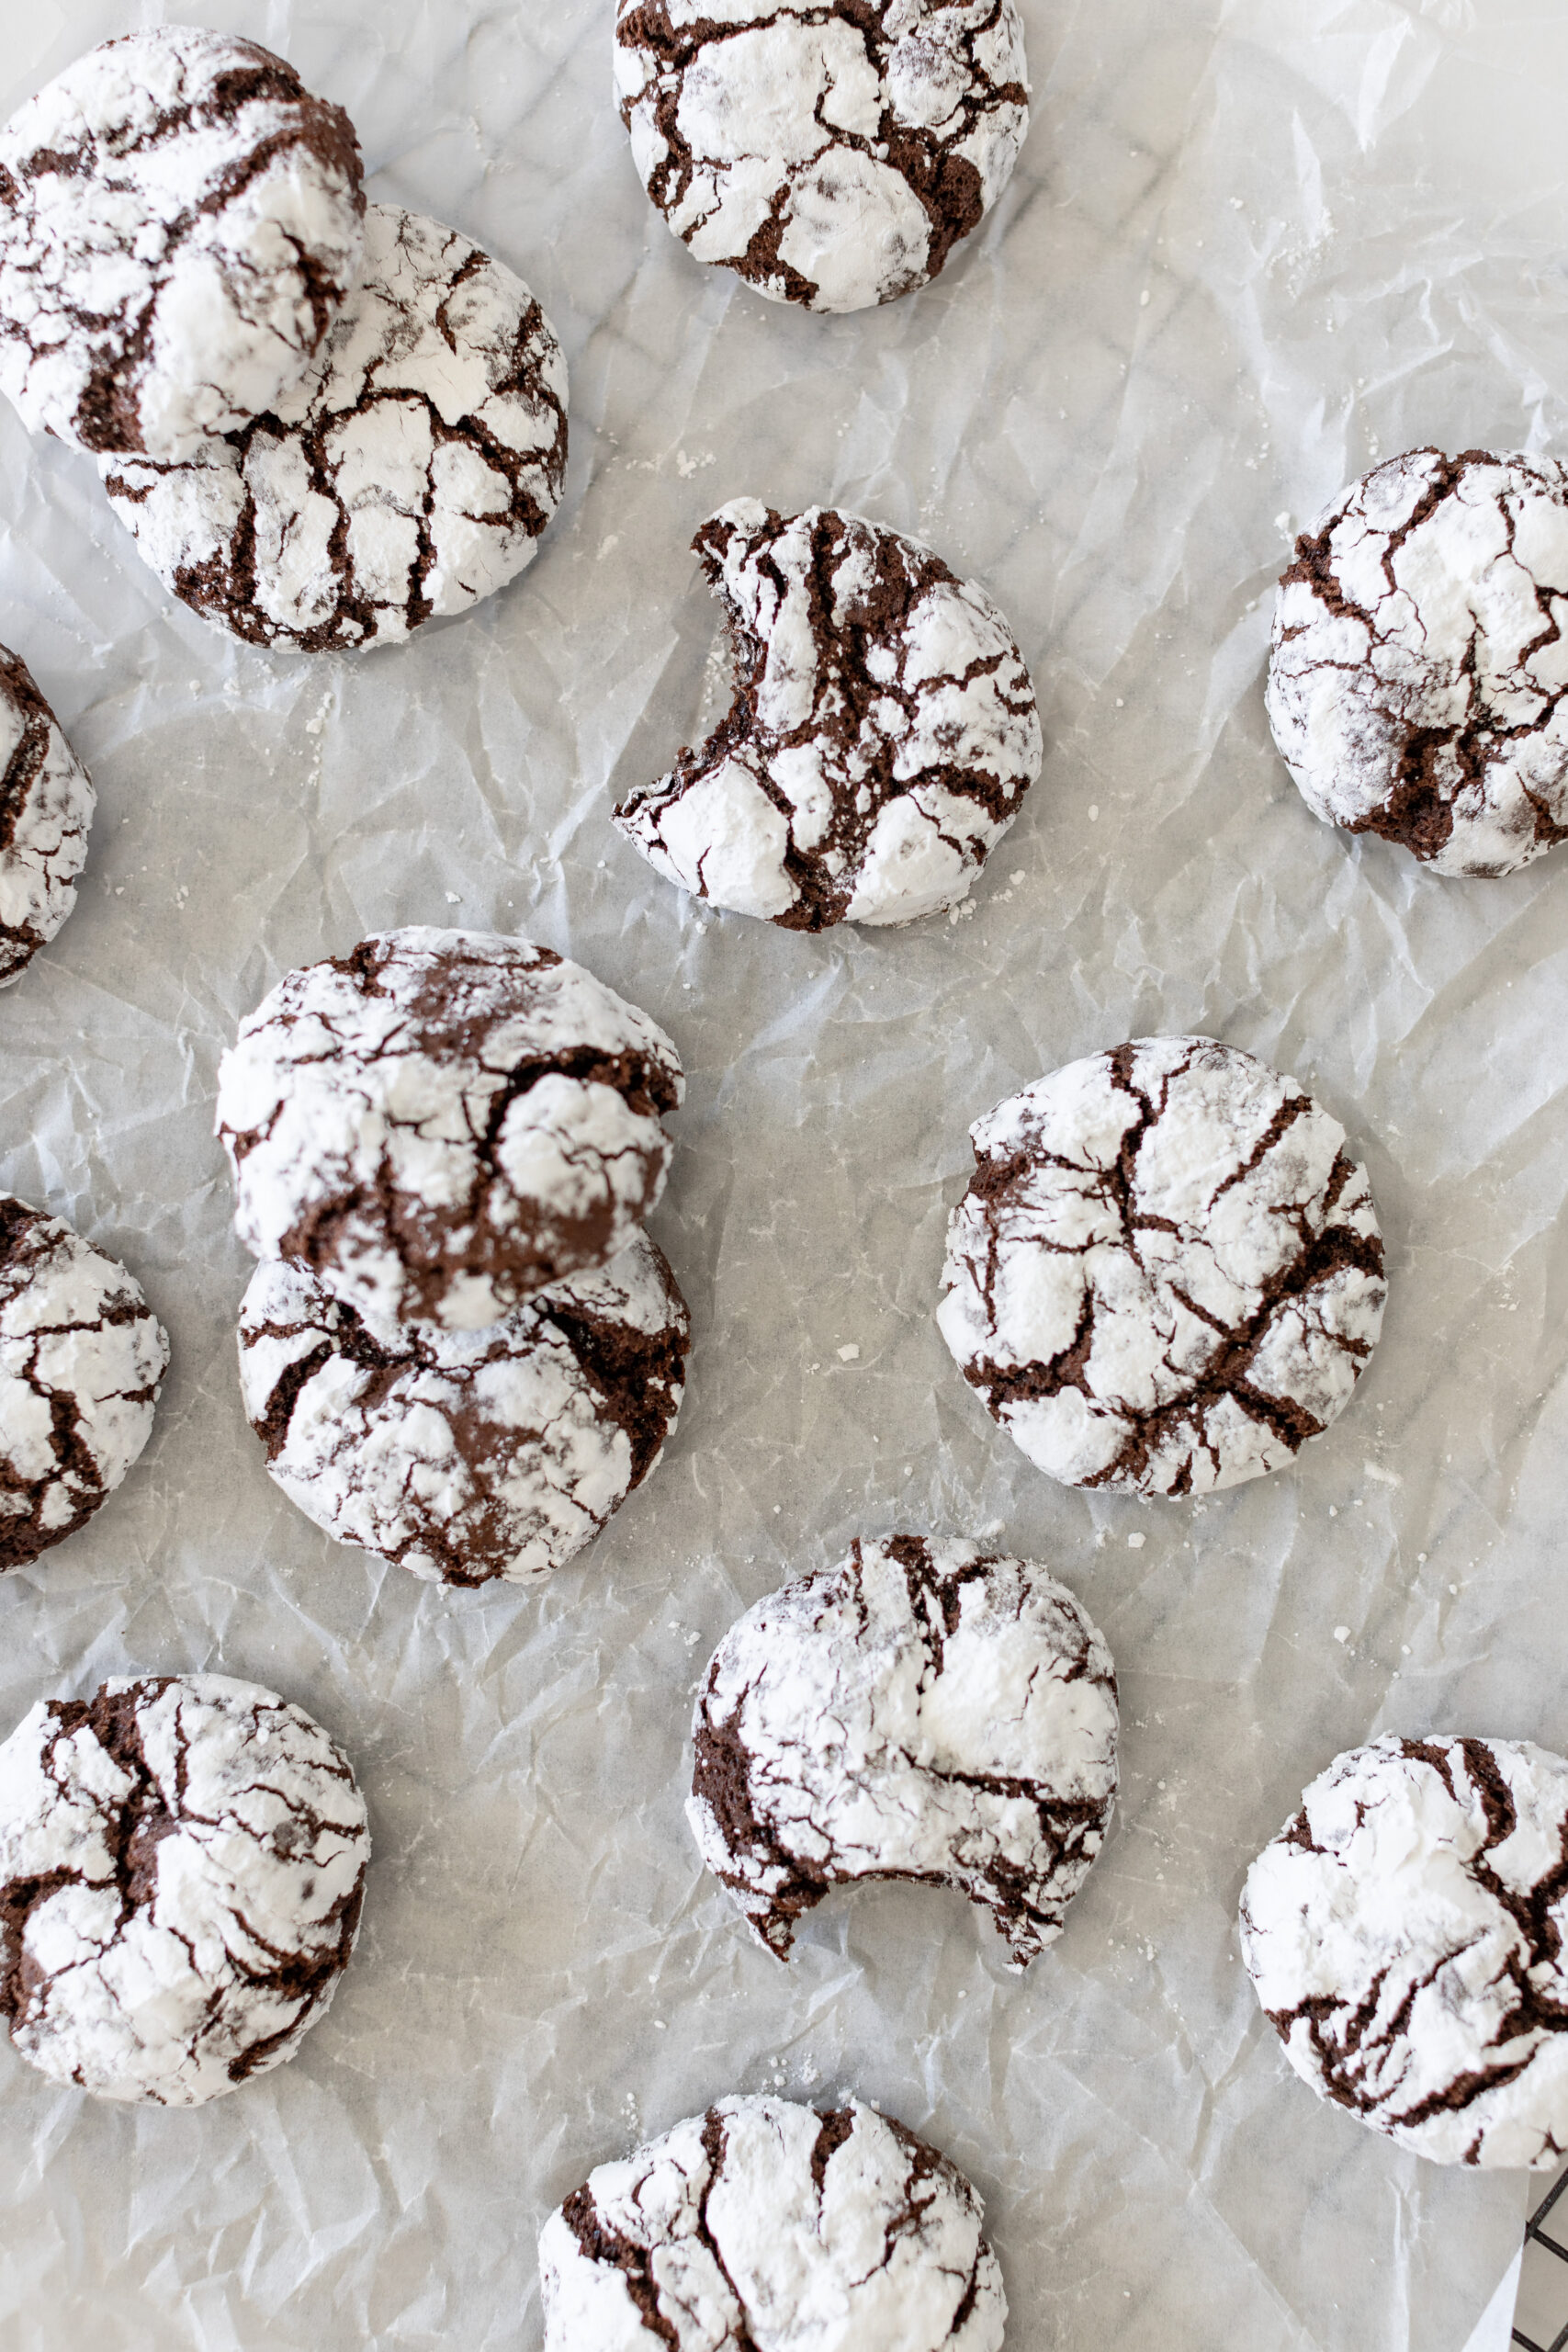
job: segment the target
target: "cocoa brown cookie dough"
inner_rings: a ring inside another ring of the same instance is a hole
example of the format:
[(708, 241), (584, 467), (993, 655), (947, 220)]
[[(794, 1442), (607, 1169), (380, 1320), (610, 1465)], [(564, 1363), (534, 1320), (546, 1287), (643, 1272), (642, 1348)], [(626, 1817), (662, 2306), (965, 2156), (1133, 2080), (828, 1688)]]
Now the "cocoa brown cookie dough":
[(346, 114), (308, 93), (290, 66), (253, 41), (197, 28), (168, 24), (118, 38), (88, 52), (27, 103), (0, 132), (0, 383), (29, 425), (94, 452), (135, 451), (177, 459), (267, 408), (318, 348), (361, 266), (363, 199), (358, 143)]
[(369, 937), (350, 954), (288, 973), (243, 1023), (220, 1069), (217, 1125), (235, 1172), (239, 1237), (257, 1258), (296, 1261), (372, 1322), (422, 1321), (458, 1332), (492, 1325), (536, 1290), (607, 1262), (625, 1248), (661, 1193), (671, 1148), (660, 1120), (680, 1103), (684, 1086), (676, 1048), (654, 1023), (581, 967), (524, 940), (474, 933), (412, 928)]
[(0, 2005), (19, 2053), (51, 2078), (107, 2098), (189, 2108), (221, 2095), (288, 2059), (327, 2007), (355, 1941), (369, 1850), (366, 1807), (346, 1758), (312, 1718), (264, 1688), (212, 1673), (106, 1681), (92, 1699), (39, 1701), (0, 1748)]
[(1344, 1130), (1299, 1087), (1246, 1053), (1202, 1037), (1139, 1039), (1059, 1069), (996, 1108), (971, 1129), (977, 1171), (951, 1221), (939, 1326), (965, 1377), (1031, 1461), (1065, 1484), (1181, 1496), (1229, 1486), (1280, 1467), (1343, 1410), (1378, 1339), (1386, 1293), (1382, 1245), (1366, 1171), (1347, 1152)]
[(1008, 2309), (998, 2265), (984, 2236), (981, 2199), (957, 2168), (911, 2132), (859, 2101), (819, 2111), (778, 2098), (730, 2097), (622, 2160), (600, 2165), (547, 2221), (539, 2240), (546, 2352), (632, 2352), (644, 2344), (683, 2352), (999, 2352)]
[(1118, 1700), (1110, 1651), (1075, 1598), (1043, 1568), (966, 1542), (897, 1536), (855, 1544), (837, 1569), (802, 1578), (761, 1600), (730, 1629), (706, 1669), (694, 1716), (694, 1770), (687, 1814), (703, 1855), (769, 1950), (787, 1959), (798, 1919), (835, 1886), (884, 1878), (953, 1887), (991, 1912), (1021, 1969), (1061, 1933), (1064, 1914), (1101, 1848), (1117, 1791)]
[(498, 590), (529, 565), (561, 495), (567, 456), (567, 368), (558, 342), (532, 293), (513, 273), (453, 230), (395, 208), (373, 206), (367, 211), (365, 270), (311, 368), (263, 414), (181, 465), (106, 458), (101, 467), (111, 503), (164, 585), (204, 618), (254, 645), (314, 651), (400, 641), (431, 617), (458, 613)]
[(1255, 1987), (1293, 2070), (1320, 2096), (1429, 2160), (1489, 2167), (1556, 2168), (1568, 2153), (1568, 1761), (1529, 1743), (1436, 1735), (1419, 1740), (1389, 1734), (1339, 1757), (1305, 1791), (1300, 1810), (1253, 1863), (1240, 1906), (1243, 1952)]
[(987, 595), (918, 543), (857, 517), (818, 507), (787, 518), (752, 500), (736, 500), (710, 518), (693, 542), (732, 626), (736, 679), (734, 707), (699, 751), (682, 751), (672, 773), (628, 797), (613, 820), (660, 873), (713, 905), (817, 932), (845, 920), (870, 925), (903, 924), (962, 900), (1041, 769), (1043, 744), (1032, 685), (1011, 629)]
[(16, 983), (38, 950), (55, 936), (75, 906), (77, 877), (85, 863), (96, 800), (95, 790), (22, 660), (0, 644), (0, 989)]
[(170, 1357), (167, 1338), (134, 1278), (66, 1225), (7, 1194), (0, 1194), (0, 1570), (27, 1564), (84, 1526), (123, 1479), (151, 1436), (157, 1394)]
[(369, 1324), (301, 1267), (272, 1261), (259, 1267), (242, 1305), (239, 1337), (242, 1388), (247, 1415), (266, 1450), (270, 1476), (309, 1518), (339, 1541), (364, 1546), (426, 1578), (460, 1586), (542, 1578), (582, 1549), (657, 1465), (681, 1401), (691, 1322), (666, 1260), (640, 1233), (609, 1266), (537, 1293), (501, 1322), (476, 1333), (446, 1334), (428, 1326)]
[(938, 275), (955, 243), (976, 228), (1007, 184), (1027, 130), (1029, 96), (1021, 24), (1013, 0), (619, 0), (615, 37), (615, 79), (635, 162), (652, 202), (700, 261), (728, 266), (767, 296), (830, 313), (893, 300)]
[(1396, 842), (1444, 875), (1496, 876), (1516, 871), (1568, 833), (1568, 469), (1557, 459), (1468, 451), (1454, 459), (1425, 447), (1385, 461), (1352, 486), (1298, 546), (1277, 598), (1267, 703), (1276, 741), (1306, 803), (1324, 820)]

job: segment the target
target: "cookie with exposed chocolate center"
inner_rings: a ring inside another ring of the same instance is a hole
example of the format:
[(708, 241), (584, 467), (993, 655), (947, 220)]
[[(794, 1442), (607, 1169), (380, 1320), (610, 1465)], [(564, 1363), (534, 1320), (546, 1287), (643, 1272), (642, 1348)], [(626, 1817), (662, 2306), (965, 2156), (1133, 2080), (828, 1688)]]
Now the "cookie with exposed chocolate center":
[(1240, 1907), (1243, 1953), (1259, 1999), (1295, 2072), (1318, 2094), (1427, 2159), (1487, 2167), (1556, 2168), (1568, 2152), (1568, 1761), (1528, 1742), (1438, 1736), (1415, 1739), (1390, 1734), (1337, 1758), (1305, 1791), (1300, 1810), (1251, 1866)]
[(1366, 1170), (1348, 1155), (1343, 1128), (1302, 1089), (1246, 1053), (1203, 1037), (1139, 1039), (1059, 1069), (998, 1106), (970, 1130), (977, 1170), (951, 1221), (938, 1325), (965, 1377), (1032, 1463), (1066, 1485), (1182, 1496), (1226, 1487), (1280, 1467), (1343, 1410), (1379, 1337), (1386, 1292), (1382, 1245)]
[(369, 1846), (366, 1806), (346, 1758), (311, 1717), (261, 1687), (213, 1674), (110, 1679), (89, 1700), (39, 1701), (0, 1748), (0, 2005), (19, 2053), (54, 2081), (106, 2098), (185, 2108), (203, 2103), (287, 2060), (329, 2004), (357, 1933)]
[(367, 1321), (300, 1266), (273, 1261), (259, 1266), (242, 1305), (239, 1335), (242, 1389), (247, 1415), (266, 1449), (269, 1475), (309, 1518), (338, 1541), (360, 1545), (429, 1579), (462, 1586), (541, 1578), (579, 1553), (657, 1465), (682, 1397), (691, 1320), (663, 1253), (642, 1233), (608, 1266), (539, 1292), (491, 1328), (468, 1333)]
[(891, 1878), (954, 1888), (992, 1913), (1021, 1969), (1061, 1933), (1064, 1914), (1101, 1847), (1116, 1795), (1118, 1712), (1112, 1660), (1102, 1638), (1070, 1592), (1039, 1566), (988, 1553), (976, 1543), (898, 1536), (855, 1544), (838, 1568), (799, 1579), (755, 1605), (727, 1634), (705, 1674), (694, 1718), (694, 1770), (687, 1814), (703, 1856), (769, 1950), (787, 1959), (798, 1919), (834, 1887)]
[(845, 312), (893, 300), (937, 276), (956, 243), (977, 226), (1007, 185), (1027, 130), (1029, 93), (1021, 24), (1014, 0), (620, 0), (615, 30), (615, 82), (636, 164), (652, 202), (699, 261), (729, 266), (763, 294), (824, 312)]
[(619, 2161), (601, 2165), (547, 2221), (538, 2240), (547, 2352), (629, 2352), (645, 2344), (683, 2352), (1000, 2352), (1008, 2307), (998, 2262), (984, 2236), (981, 2199), (953, 2165), (912, 2132), (858, 2100), (822, 2111), (772, 2097), (730, 2097)]
[(0, 132), (0, 384), (30, 425), (85, 449), (179, 458), (270, 407), (318, 349), (361, 266), (364, 209), (359, 147), (347, 115), (308, 92), (292, 68), (254, 41), (198, 28), (168, 24), (117, 38), (86, 53), (22, 107)]
[(1325, 821), (1397, 842), (1445, 875), (1500, 876), (1522, 867), (1568, 833), (1568, 469), (1557, 458), (1466, 452), (1454, 459), (1427, 447), (1384, 461), (1351, 487), (1298, 545), (1277, 597), (1267, 702), (1276, 741), (1306, 803)]
[(661, 1193), (671, 1148), (660, 1119), (680, 1102), (684, 1086), (676, 1048), (654, 1023), (580, 967), (525, 940), (414, 927), (370, 937), (350, 954), (288, 973), (243, 1023), (220, 1069), (217, 1125), (236, 1174), (236, 1230), (256, 1258), (296, 1261), (371, 1322), (429, 1322), (457, 1332), (492, 1325), (535, 1291), (609, 1261), (626, 1247)]
[(0, 645), (0, 989), (17, 982), (37, 951), (55, 936), (75, 906), (77, 878), (86, 858), (88, 834), (96, 804), (94, 787), (22, 660)]
[(61, 1221), (9, 1195), (0, 1194), (0, 1570), (28, 1563), (83, 1527), (123, 1479), (151, 1436), (157, 1396), (169, 1359), (169, 1340), (134, 1277)]
[(262, 413), (181, 464), (105, 458), (101, 467), (111, 503), (165, 586), (200, 616), (251, 644), (298, 650), (355, 650), (402, 640), (429, 618), (459, 613), (498, 590), (530, 564), (561, 496), (568, 447), (566, 362), (536, 298), (514, 274), (452, 229), (393, 207), (368, 208), (364, 273), (309, 370)]
[(693, 542), (731, 623), (736, 692), (732, 709), (699, 751), (682, 750), (671, 774), (628, 796), (613, 820), (660, 873), (713, 905), (817, 932), (844, 920), (872, 925), (901, 924), (962, 901), (1042, 767), (1043, 738), (1031, 677), (1010, 628), (987, 595), (918, 543), (857, 517), (818, 507), (787, 518), (752, 500), (736, 500), (709, 519)]

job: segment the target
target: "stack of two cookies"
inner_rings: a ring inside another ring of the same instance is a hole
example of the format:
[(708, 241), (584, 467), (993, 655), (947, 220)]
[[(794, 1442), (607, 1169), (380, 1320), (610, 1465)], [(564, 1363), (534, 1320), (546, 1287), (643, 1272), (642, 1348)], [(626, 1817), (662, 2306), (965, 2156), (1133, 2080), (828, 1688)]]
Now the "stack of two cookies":
[(418, 928), (369, 937), (350, 954), (288, 973), (243, 1023), (220, 1070), (217, 1124), (235, 1170), (239, 1236), (261, 1261), (240, 1311), (243, 1401), (276, 1482), (318, 1526), (431, 1579), (468, 1586), (545, 1576), (583, 1547), (656, 1464), (682, 1396), (690, 1318), (665, 1259), (641, 1227), (663, 1190), (671, 1147), (662, 1123), (684, 1091), (677, 1049), (648, 1016), (552, 950), (498, 935)]
[(103, 43), (31, 98), (0, 132), (0, 383), (29, 426), (96, 456), (111, 501), (154, 571), (195, 611), (248, 642), (314, 650), (400, 640), (427, 617), (462, 610), (522, 571), (558, 503), (566, 458), (566, 369), (557, 339), (526, 286), (465, 238), (424, 217), (365, 202), (358, 140), (345, 113), (307, 91), (291, 66), (252, 41), (197, 27), (164, 26)]

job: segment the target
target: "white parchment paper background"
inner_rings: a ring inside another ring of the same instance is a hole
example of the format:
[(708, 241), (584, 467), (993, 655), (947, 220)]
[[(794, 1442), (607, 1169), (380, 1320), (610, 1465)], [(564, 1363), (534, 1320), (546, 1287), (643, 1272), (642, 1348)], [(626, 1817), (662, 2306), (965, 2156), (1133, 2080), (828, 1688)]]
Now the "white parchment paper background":
[[(1315, 2103), (1288, 2075), (1237, 1962), (1232, 1918), (1245, 1865), (1332, 1753), (1386, 1726), (1568, 1739), (1561, 1532), (1568, 1419), (1568, 854), (1505, 883), (1443, 883), (1376, 841), (1351, 848), (1308, 816), (1269, 748), (1259, 694), (1271, 586), (1293, 529), (1349, 475), (1410, 444), (1568, 448), (1562, 130), (1568, 17), (1515, 0), (1026, 0), (1037, 115), (1008, 198), (939, 286), (885, 312), (833, 322), (785, 313), (689, 261), (647, 209), (608, 101), (608, 0), (238, 0), (187, 13), (260, 36), (355, 116), (378, 194), (429, 209), (490, 244), (537, 288), (573, 364), (573, 452), (566, 507), (530, 574), (479, 614), (359, 664), (253, 654), (168, 603), (99, 499), (94, 469), (0, 415), (0, 637), (25, 653), (97, 779), (101, 805), (79, 912), (0, 1011), (0, 1180), (124, 1255), (170, 1326), (175, 1359), (149, 1453), (93, 1528), (0, 1589), (0, 1722), (115, 1671), (215, 1667), (273, 1683), (319, 1713), (357, 1761), (377, 1838), (364, 1939), (333, 2010), (294, 2064), (197, 2114), (122, 2111), (55, 2092), (0, 2044), (0, 2336), (17, 2352), (492, 2352), (538, 2345), (535, 2227), (593, 2163), (731, 2089), (861, 2090), (940, 2142), (982, 2185), (1009, 2285), (1014, 2352), (1461, 2352), (1515, 2251), (1525, 2185), (1427, 2167)], [(697, 1324), (689, 1402), (662, 1470), (590, 1555), (540, 1594), (446, 1597), (328, 1543), (276, 1496), (239, 1410), (231, 1329), (246, 1273), (209, 1125), (218, 1054), (278, 973), (390, 923), (446, 921), (523, 931), (583, 960), (668, 1024), (692, 1078), (671, 1188), (657, 1221)], [(1067, 1494), (1029, 1470), (963, 1386), (931, 1324), (946, 1212), (965, 1182), (969, 1120), (1049, 1067), (1135, 1033), (1190, 1027), (1254, 1049), (1315, 1087), (1371, 1164), (1394, 1280), (1383, 1345), (1348, 1417), (1293, 1473), (1185, 1509)], [(774, 1584), (889, 1526), (994, 1534), (1065, 1575), (1111, 1636), (1125, 1696), (1124, 1795), (1113, 1838), (1058, 1947), (1019, 1983), (958, 1899), (874, 1889), (817, 1913), (787, 1973), (747, 1942), (696, 1861), (681, 1815), (690, 1686), (732, 1615)], [(692, 735), (715, 628), (685, 543), (710, 507), (734, 493), (844, 503), (921, 535), (998, 595), (1033, 663), (1051, 744), (1045, 775), (964, 921), (815, 941), (701, 911), (653, 877), (605, 822), (613, 794)], [(85, 0), (0, 0), (0, 108), (98, 39), (163, 13)]]

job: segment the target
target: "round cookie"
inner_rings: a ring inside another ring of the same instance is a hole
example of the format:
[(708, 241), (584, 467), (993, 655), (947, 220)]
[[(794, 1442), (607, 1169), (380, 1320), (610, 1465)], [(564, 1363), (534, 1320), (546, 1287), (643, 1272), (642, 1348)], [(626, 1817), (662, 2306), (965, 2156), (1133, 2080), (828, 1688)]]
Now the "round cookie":
[(1568, 2146), (1568, 1761), (1526, 1742), (1388, 1735), (1337, 1758), (1305, 1791), (1300, 1811), (1251, 1866), (1241, 1904), (1241, 1937), (1246, 1965), (1292, 2067), (1314, 2090), (1425, 2158), (1486, 2167), (1556, 2168)]
[(643, 2344), (674, 2352), (1000, 2352), (1007, 2308), (998, 2264), (984, 2236), (980, 2198), (954, 2165), (905, 2128), (859, 2101), (821, 2111), (773, 2097), (729, 2097), (621, 2161), (604, 2164), (547, 2221), (538, 2241), (547, 2352), (631, 2352)]
[(1105, 1642), (1071, 1594), (1041, 1567), (964, 1543), (903, 1536), (854, 1545), (837, 1569), (802, 1578), (761, 1600), (733, 1625), (707, 1667), (694, 1716), (694, 1770), (687, 1814), (703, 1856), (768, 1948), (786, 1959), (798, 1918), (834, 1886), (890, 1878), (953, 1887), (992, 1912), (1021, 1969), (1060, 1934), (1063, 1916), (1101, 1847), (1116, 1795), (1118, 1712), (1113, 1668)]
[(123, 1479), (149, 1441), (159, 1388), (169, 1360), (169, 1340), (133, 1277), (62, 1222), (7, 1194), (0, 1194), (0, 1570), (25, 1565), (85, 1525)]
[(536, 1290), (607, 1262), (626, 1247), (661, 1193), (671, 1148), (660, 1118), (679, 1104), (684, 1088), (677, 1050), (657, 1025), (581, 967), (525, 941), (476, 933), (412, 928), (369, 937), (350, 954), (288, 973), (244, 1022), (220, 1067), (217, 1125), (237, 1178), (236, 1231), (255, 1257), (296, 1260), (371, 1322), (434, 1322), (453, 1332), (491, 1326)]
[(1455, 459), (1426, 447), (1383, 462), (1350, 488), (1298, 546), (1277, 598), (1267, 697), (1274, 738), (1307, 805), (1325, 821), (1396, 842), (1443, 874), (1494, 876), (1517, 870), (1568, 834), (1568, 467), (1554, 458), (1466, 452)]
[(175, 24), (125, 35), (87, 52), (21, 107), (0, 133), (0, 383), (29, 425), (92, 452), (135, 451), (177, 459), (268, 407), (319, 346), (361, 265), (363, 198), (359, 146), (346, 114), (307, 92), (291, 67), (253, 40)]
[(953, 1356), (996, 1419), (1038, 1467), (1067, 1485), (1184, 1496), (1230, 1486), (1281, 1466), (1342, 1411), (1378, 1338), (1386, 1294), (1382, 1239), (1365, 1170), (1347, 1154), (1344, 1129), (1300, 1088), (1247, 1054), (1202, 1037), (1139, 1039), (1060, 1069), (995, 1108), (970, 1129), (977, 1170), (950, 1224), (939, 1325)]
[(824, 312), (847, 312), (896, 299), (937, 276), (954, 244), (976, 226), (1007, 185), (1027, 130), (1029, 95), (1021, 24), (1014, 0), (619, 0), (615, 34), (615, 83), (635, 162), (652, 202), (700, 261), (729, 266), (765, 295)]
[(401, 641), (428, 618), (463, 612), (525, 570), (560, 500), (567, 457), (567, 371), (560, 346), (531, 292), (513, 273), (451, 229), (394, 208), (373, 206), (367, 210), (365, 272), (309, 370), (253, 421), (180, 464), (107, 459), (100, 464), (111, 503), (164, 584), (201, 616), (250, 644), (313, 652)]
[(39, 1701), (0, 1748), (0, 2003), (19, 2053), (53, 2080), (107, 2098), (186, 2108), (206, 2102), (288, 2058), (328, 2005), (356, 1937), (369, 1845), (366, 1807), (346, 1758), (315, 1721), (269, 1690), (218, 1674), (109, 1679), (88, 1700)]
[(0, 645), (0, 989), (16, 983), (37, 951), (55, 936), (75, 906), (75, 880), (85, 862), (88, 833), (96, 807), (96, 791), (21, 659)]
[(403, 1565), (423, 1578), (464, 1586), (541, 1578), (580, 1552), (656, 1466), (681, 1403), (691, 1321), (665, 1259), (640, 1233), (609, 1266), (537, 1293), (502, 1322), (477, 1333), (451, 1334), (411, 1325), (369, 1325), (301, 1267), (275, 1261), (259, 1266), (242, 1304), (239, 1337), (242, 1389), (247, 1416), (266, 1447), (270, 1475), (304, 1513), (329, 1534)]
[(918, 543), (856, 517), (817, 507), (786, 518), (754, 500), (735, 500), (708, 520), (693, 543), (730, 620), (737, 677), (734, 707), (699, 751), (682, 750), (671, 773), (629, 796), (613, 820), (662, 875), (710, 903), (798, 930), (819, 931), (844, 920), (873, 925), (902, 924), (961, 901), (1041, 769), (1043, 741), (1032, 686), (1016, 639), (991, 599)]

